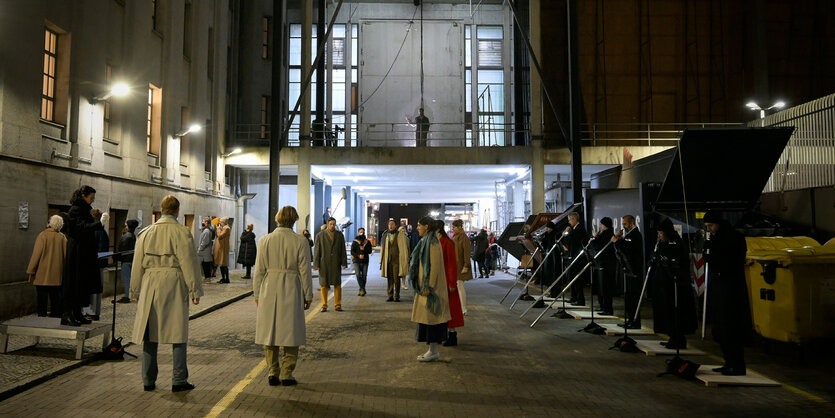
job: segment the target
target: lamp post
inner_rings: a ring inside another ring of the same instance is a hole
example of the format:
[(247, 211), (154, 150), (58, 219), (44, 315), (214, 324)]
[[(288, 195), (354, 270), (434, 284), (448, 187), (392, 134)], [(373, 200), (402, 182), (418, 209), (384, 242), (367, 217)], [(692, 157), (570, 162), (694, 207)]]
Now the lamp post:
[(746, 104), (748, 108), (755, 111), (759, 111), (759, 115), (761, 120), (761, 127), (764, 127), (764, 119), (767, 111), (774, 109), (780, 109), (786, 106), (783, 101), (779, 101), (768, 107), (764, 108), (760, 106), (754, 102), (750, 102)]

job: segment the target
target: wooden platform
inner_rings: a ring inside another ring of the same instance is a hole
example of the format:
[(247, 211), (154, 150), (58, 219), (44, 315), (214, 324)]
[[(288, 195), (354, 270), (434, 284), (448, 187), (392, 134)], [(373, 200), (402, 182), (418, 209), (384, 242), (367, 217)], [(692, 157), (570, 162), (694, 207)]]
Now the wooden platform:
[[(616, 324), (610, 323), (602, 323), (601, 326), (605, 328), (605, 335), (609, 336), (624, 335), (624, 329)], [(641, 336), (645, 336), (654, 335), (654, 332), (646, 328), (642, 328), (640, 329), (631, 329), (628, 331), (628, 335)]]
[[(567, 306), (566, 312), (570, 315), (577, 319), (592, 319), (591, 309), (587, 309), (569, 308)], [(595, 313), (594, 315), (594, 319), (613, 319), (615, 320), (620, 319), (616, 316), (612, 315), (602, 315)]]
[[(662, 345), (660, 340), (636, 340), (636, 345), (638, 349), (644, 352), (649, 356), (668, 355), (672, 356), (676, 354), (676, 349), (669, 349)], [(690, 347), (690, 348), (679, 350), (680, 355), (706, 355), (703, 351)]]
[(0, 353), (6, 353), (8, 348), (8, 340), (10, 335), (31, 336), (36, 337), (36, 345), (40, 338), (48, 338), (71, 339), (76, 341), (76, 348), (75, 359), (81, 359), (86, 338), (87, 339), (98, 336), (102, 336), (102, 348), (108, 345), (110, 341), (110, 335), (111, 325), (103, 322), (95, 322), (77, 327), (60, 325), (60, 318), (40, 317), (29, 317), (3, 322), (0, 326)]
[(718, 372), (714, 372), (712, 369), (720, 367), (719, 365), (701, 365), (697, 372), (695, 377), (704, 382), (707, 387), (717, 387), (721, 385), (744, 386), (753, 386), (772, 387), (781, 386), (781, 384), (757, 373), (747, 370), (747, 374), (743, 376), (725, 376)]

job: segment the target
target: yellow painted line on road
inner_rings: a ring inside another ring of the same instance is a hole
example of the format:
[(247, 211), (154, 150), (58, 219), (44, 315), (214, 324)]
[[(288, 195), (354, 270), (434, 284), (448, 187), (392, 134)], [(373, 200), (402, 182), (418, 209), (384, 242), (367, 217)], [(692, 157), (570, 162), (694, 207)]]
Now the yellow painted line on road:
[[(254, 368), (225, 395), (219, 400), (205, 417), (210, 418), (216, 418), (228, 408), (249, 384), (267, 368), (266, 360), (261, 360)], [(305, 323), (308, 323), (314, 316), (320, 312), (318, 309), (315, 309), (311, 306), (312, 311), (305, 316)], [(347, 279), (342, 284), (343, 288), (348, 283), (354, 279)], [(334, 295), (331, 291), (328, 298), (329, 301), (333, 299)]]

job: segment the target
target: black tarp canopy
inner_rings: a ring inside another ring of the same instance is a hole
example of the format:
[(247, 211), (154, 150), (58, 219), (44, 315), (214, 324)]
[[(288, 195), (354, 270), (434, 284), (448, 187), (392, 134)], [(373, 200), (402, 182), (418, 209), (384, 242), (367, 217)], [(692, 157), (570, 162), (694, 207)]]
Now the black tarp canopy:
[(684, 211), (686, 202), (686, 211), (701, 211), (710, 209), (731, 210), (750, 210), (759, 199), (765, 186), (793, 132), (793, 127), (741, 128), (709, 128), (685, 130), (671, 160), (669, 169), (654, 205), (655, 212)]

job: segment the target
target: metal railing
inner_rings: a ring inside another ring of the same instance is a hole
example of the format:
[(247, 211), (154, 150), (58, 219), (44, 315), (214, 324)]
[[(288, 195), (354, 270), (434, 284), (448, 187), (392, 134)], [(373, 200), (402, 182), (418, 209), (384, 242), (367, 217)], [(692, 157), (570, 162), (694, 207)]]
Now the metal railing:
[[(352, 131), (329, 129), (319, 131), (311, 130), (310, 136), (302, 138), (298, 127), (294, 127), (289, 130), (286, 146), (295, 147), (301, 146), (303, 141), (308, 146), (349, 147), (415, 147), (420, 136), (414, 123), (365, 123), (351, 126)], [(486, 123), (431, 123), (426, 136), (426, 146), (433, 147), (501, 147), (513, 145), (512, 136), (519, 132), (513, 123), (502, 124), (490, 122)], [(235, 126), (232, 140), (240, 145), (264, 146), (269, 144), (271, 135), (270, 125), (240, 124)]]
[(724, 127), (743, 126), (739, 123), (596, 123), (592, 124), (583, 124), (581, 133), (583, 140), (590, 141), (592, 146), (603, 145), (609, 142), (617, 143), (626, 142), (642, 142), (645, 144), (634, 144), (652, 146), (654, 141), (657, 145), (664, 145), (670, 141), (677, 141), (685, 129), (692, 128)]
[(835, 93), (767, 116), (763, 119), (748, 122), (747, 126), (792, 126), (796, 128), (765, 187), (764, 192), (770, 192), (819, 187), (835, 186)]

